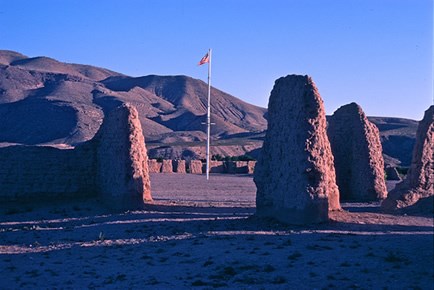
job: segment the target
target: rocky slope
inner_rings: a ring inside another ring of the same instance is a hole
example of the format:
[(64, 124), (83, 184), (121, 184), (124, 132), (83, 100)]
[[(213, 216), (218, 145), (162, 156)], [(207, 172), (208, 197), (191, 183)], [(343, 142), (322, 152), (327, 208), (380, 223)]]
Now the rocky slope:
[(398, 165), (406, 167), (410, 166), (412, 157), (412, 153), (415, 142), (417, 129), (418, 125), (418, 121), (402, 118), (380, 117), (368, 117), (369, 120), (377, 126), (380, 132), (380, 137), (383, 149), (383, 153), (386, 164), (398, 166)]
[[(73, 146), (92, 138), (101, 124), (104, 113), (123, 102), (132, 103), (138, 110), (148, 147), (151, 157), (164, 156), (169, 158), (182, 157), (200, 157), (204, 155), (205, 126), (201, 123), (205, 121), (207, 86), (203, 81), (186, 76), (155, 76), (131, 77), (102, 68), (85, 65), (64, 63), (47, 57), (29, 57), (13, 51), (0, 50), (0, 146), (11, 144), (56, 144), (56, 146)], [(247, 153), (255, 155), (261, 146), (266, 126), (266, 109), (249, 104), (213, 87), (211, 108), (212, 118), (213, 154), (240, 155)], [(369, 119), (379, 127), (387, 163), (409, 166), (418, 122), (404, 119), (375, 117)]]
[[(36, 144), (46, 143), (50, 144), (61, 143), (72, 145), (88, 140), (95, 134), (100, 125), (105, 112), (123, 102), (130, 102), (138, 108), (146, 135), (149, 139), (160, 141), (158, 135), (171, 140), (179, 138), (179, 131), (183, 131), (186, 138), (203, 140), (203, 135), (196, 132), (206, 130), (202, 123), (205, 119), (206, 109), (207, 85), (202, 81), (185, 76), (147, 76), (134, 78), (104, 69), (90, 66), (64, 63), (45, 57), (29, 58), (13, 51), (0, 51), (0, 142), (7, 143)], [(236, 134), (262, 131), (266, 128), (265, 109), (248, 104), (213, 87), (212, 92), (212, 120), (215, 124), (212, 129), (212, 133), (215, 138)], [(190, 138), (185, 131), (194, 131)]]

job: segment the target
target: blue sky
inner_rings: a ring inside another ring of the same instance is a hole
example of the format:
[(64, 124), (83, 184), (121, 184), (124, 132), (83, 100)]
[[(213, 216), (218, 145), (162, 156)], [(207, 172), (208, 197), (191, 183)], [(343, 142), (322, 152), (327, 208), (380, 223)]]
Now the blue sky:
[(373, 116), (391, 116), (421, 119), (424, 111), (433, 103), (433, 0), (427, 0), (205, 0), (91, 0), (0, 0), (0, 49), (14, 50), (29, 56), (48, 56), (65, 62), (89, 64), (107, 68), (132, 76), (153, 74), (166, 75), (187, 75), (207, 81), (207, 66), (196, 66), (209, 47), (213, 49), (212, 82), (214, 86), (252, 104), (266, 107), (275, 79), (290, 74), (307, 74), (312, 76), (324, 100), (327, 114), (331, 114), (340, 106), (354, 101), (360, 104), (367, 114)]

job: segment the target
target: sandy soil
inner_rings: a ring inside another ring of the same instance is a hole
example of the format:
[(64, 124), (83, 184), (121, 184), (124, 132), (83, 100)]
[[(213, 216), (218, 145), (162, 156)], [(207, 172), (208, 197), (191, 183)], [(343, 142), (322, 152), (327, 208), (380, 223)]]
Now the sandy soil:
[(433, 218), (420, 216), (397, 216), (380, 213), (378, 204), (343, 204), (345, 211), (332, 213), (330, 223), (303, 227), (286, 226), (269, 221), (257, 220), (254, 215), (255, 186), (250, 176), (213, 175), (208, 183), (203, 175), (153, 174), (151, 178), (155, 203), (141, 211), (111, 212), (101, 207), (97, 200), (56, 203), (48, 205), (2, 205), (0, 209), (0, 289), (41, 289), (54, 288), (77, 289), (210, 289), (214, 288), (235, 289), (433, 289)]

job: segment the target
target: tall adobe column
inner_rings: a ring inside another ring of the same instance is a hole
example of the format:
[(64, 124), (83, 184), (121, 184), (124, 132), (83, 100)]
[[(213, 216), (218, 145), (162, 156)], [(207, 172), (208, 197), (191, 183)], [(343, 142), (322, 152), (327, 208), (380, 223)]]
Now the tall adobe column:
[(393, 211), (397, 210), (433, 213), (434, 181), (434, 104), (426, 110), (423, 118), (419, 123), (416, 135), (416, 143), (413, 151), (412, 162), (407, 177), (392, 190), (382, 204), (382, 208), (387, 211)]
[(96, 150), (97, 169), (96, 184), (100, 195), (109, 207), (120, 209), (128, 209), (141, 208), (146, 201), (152, 201), (150, 186), (150, 181), (148, 167), (148, 158), (141, 126), (137, 111), (135, 107), (129, 104), (124, 104), (109, 112), (95, 138)]
[(256, 203), (258, 216), (271, 217), (288, 224), (300, 224), (324, 222), (328, 220), (328, 211), (340, 209), (338, 188), (336, 184), (332, 153), (326, 131), (326, 118), (322, 99), (313, 81), (309, 76), (290, 75), (281, 78), (276, 81), (270, 96), (268, 110), (268, 127), (260, 157), (255, 167), (254, 178), (257, 188)]
[(384, 175), (384, 160), (382, 154), (382, 148), (379, 131), (375, 124), (370, 122), (359, 105), (355, 103), (351, 103), (341, 107), (329, 118), (328, 135), (334, 157), (337, 183), (339, 188), (341, 200), (362, 201), (374, 201), (386, 198), (387, 192)]

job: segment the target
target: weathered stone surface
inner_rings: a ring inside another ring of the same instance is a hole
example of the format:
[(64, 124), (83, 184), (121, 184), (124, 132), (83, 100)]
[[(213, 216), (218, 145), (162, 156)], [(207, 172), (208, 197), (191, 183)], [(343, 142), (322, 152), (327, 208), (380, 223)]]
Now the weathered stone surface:
[(335, 178), (335, 173), (330, 145), (327, 137), (325, 111), (321, 97), (312, 79), (307, 76), (290, 75), (277, 80), (271, 93), (268, 108), (268, 128), (260, 157), (255, 167), (254, 180), (257, 186), (256, 205), (256, 212), (257, 216), (272, 217), (285, 223), (298, 224), (323, 222), (328, 220), (328, 210), (340, 210), (339, 193)]
[(0, 201), (10, 201), (23, 200), (34, 201), (49, 200), (65, 198), (72, 198), (82, 196), (97, 196), (95, 177), (96, 169), (95, 151), (93, 147), (85, 146), (80, 146), (74, 149), (66, 149), (64, 150), (51, 147), (27, 146), (9, 146), (11, 147), (0, 148)]
[(195, 174), (202, 174), (202, 162), (199, 160), (191, 160), (189, 163), (189, 169), (190, 173)]
[[(391, 191), (386, 199), (382, 203), (382, 208), (387, 211), (402, 211), (411, 210), (411, 212), (423, 211), (433, 212), (433, 205), (431, 201), (434, 194), (434, 106), (430, 106), (425, 112), (424, 117), (419, 123), (416, 138), (416, 143), (413, 152), (412, 162), (406, 178)], [(425, 201), (426, 198), (429, 202)]]
[(387, 180), (391, 180), (396, 181), (396, 180), (400, 181), (401, 179), (401, 178), (396, 168), (394, 167), (387, 166), (385, 169), (385, 173), (387, 177), (386, 178)]
[(63, 150), (50, 147), (28, 146), (15, 146), (0, 148), (0, 200), (4, 201), (25, 200), (35, 201), (47, 199), (68, 198), (80, 196), (99, 196), (112, 208), (128, 209), (141, 207), (145, 201), (151, 201), (150, 183), (147, 162), (147, 157), (143, 134), (136, 109), (129, 105), (124, 105), (113, 110), (105, 119), (95, 138), (73, 149)]
[(386, 198), (387, 192), (384, 176), (384, 162), (382, 154), (382, 148), (378, 128), (368, 120), (361, 107), (355, 103), (352, 103), (341, 107), (329, 118), (328, 135), (331, 147), (334, 157), (334, 162), (336, 173), (336, 179), (339, 189), (341, 200), (362, 201), (373, 201)]
[(148, 167), (149, 173), (160, 173), (161, 171), (162, 163), (157, 161), (156, 159), (148, 159)]
[(186, 164), (185, 160), (174, 160), (173, 163), (174, 172), (179, 173), (186, 173)]
[(173, 173), (173, 167), (172, 160), (163, 160), (162, 165), (161, 172), (164, 173)]
[(253, 174), (254, 172), (255, 167), (256, 163), (256, 161), (248, 161), (247, 167), (248, 171), (247, 173), (249, 174)]
[(107, 116), (92, 142), (96, 143), (97, 149), (97, 183), (98, 191), (103, 198), (110, 207), (122, 209), (129, 209), (139, 207), (146, 201), (152, 201), (148, 165), (148, 159), (141, 125), (136, 108), (128, 104), (123, 105), (112, 110)]

